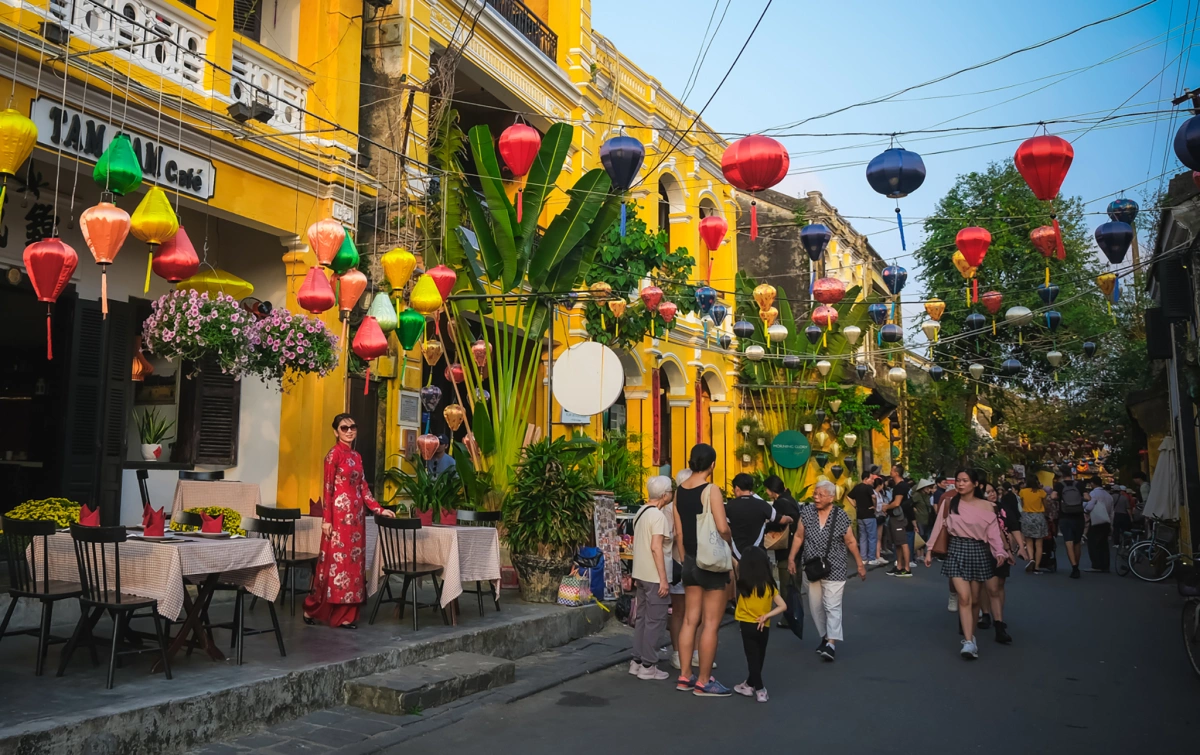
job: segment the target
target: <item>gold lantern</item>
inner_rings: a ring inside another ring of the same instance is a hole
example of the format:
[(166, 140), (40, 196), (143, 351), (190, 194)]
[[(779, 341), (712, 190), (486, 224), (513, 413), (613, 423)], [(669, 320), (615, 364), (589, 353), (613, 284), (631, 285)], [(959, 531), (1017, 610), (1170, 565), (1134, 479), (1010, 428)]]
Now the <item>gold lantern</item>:
[(0, 212), (3, 207), (6, 191), (8, 176), (14, 176), (21, 166), (30, 156), (37, 140), (38, 130), (33, 121), (12, 108), (0, 112), (0, 173), (3, 177), (3, 181), (0, 185)]

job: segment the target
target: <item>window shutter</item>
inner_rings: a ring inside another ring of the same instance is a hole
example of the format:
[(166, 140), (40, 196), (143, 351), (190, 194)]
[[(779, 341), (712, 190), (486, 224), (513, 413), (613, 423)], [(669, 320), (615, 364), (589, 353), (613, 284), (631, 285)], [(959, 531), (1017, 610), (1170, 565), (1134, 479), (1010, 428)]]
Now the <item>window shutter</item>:
[(196, 392), (195, 463), (231, 467), (237, 464), (240, 409), (241, 382), (222, 372), (218, 366), (211, 364), (203, 367), (196, 377), (198, 383)]
[[(95, 505), (95, 471), (99, 456), (98, 447), (103, 375), (101, 356), (103, 318), (99, 301), (74, 300), (74, 315), (71, 336), (63, 443), (60, 491), (62, 496), (73, 501)], [(58, 304), (56, 315), (62, 316), (64, 299)]]
[(234, 31), (256, 41), (260, 41), (261, 31), (262, 7), (263, 0), (234, 0), (233, 21)]
[(133, 309), (128, 302), (110, 301), (104, 350), (106, 368), (100, 432), (99, 499), (102, 524), (115, 525), (120, 522), (121, 496), (124, 463), (126, 456), (126, 436), (132, 379)]

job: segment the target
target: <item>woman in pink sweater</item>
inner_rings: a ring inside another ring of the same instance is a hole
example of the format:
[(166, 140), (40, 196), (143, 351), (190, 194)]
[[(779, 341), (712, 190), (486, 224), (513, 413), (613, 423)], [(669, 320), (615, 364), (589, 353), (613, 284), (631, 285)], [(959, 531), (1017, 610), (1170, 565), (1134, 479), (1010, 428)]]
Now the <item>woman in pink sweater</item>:
[[(982, 497), (982, 491), (978, 490), (981, 480), (976, 470), (965, 469), (958, 472), (955, 479), (956, 493), (947, 506), (941, 506), (928, 542), (935, 543), (944, 527), (949, 533), (948, 551), (942, 567), (942, 575), (950, 578), (958, 598), (958, 611), (964, 637), (960, 654), (965, 660), (978, 658), (978, 649), (974, 634), (977, 612), (980, 605), (983, 584), (994, 575), (995, 567), (1012, 562), (994, 506)], [(932, 555), (927, 548), (925, 559), (926, 567), (930, 566)]]

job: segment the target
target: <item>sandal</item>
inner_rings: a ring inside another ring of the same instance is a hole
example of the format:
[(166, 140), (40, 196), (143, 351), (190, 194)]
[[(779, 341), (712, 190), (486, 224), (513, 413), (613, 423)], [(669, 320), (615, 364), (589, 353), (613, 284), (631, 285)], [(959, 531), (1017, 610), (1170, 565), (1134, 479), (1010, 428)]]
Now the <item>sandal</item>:
[(311, 626), (315, 626), (317, 623), (313, 618), (306, 615), (302, 616), (304, 624)]
[(358, 628), (356, 623), (346, 623), (338, 626), (339, 629), (346, 629), (355, 630)]

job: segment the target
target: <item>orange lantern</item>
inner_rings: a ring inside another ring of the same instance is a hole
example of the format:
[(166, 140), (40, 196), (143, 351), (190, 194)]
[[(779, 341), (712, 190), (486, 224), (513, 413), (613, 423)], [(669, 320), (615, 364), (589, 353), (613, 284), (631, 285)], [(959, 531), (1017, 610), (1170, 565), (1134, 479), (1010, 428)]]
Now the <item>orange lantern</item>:
[(108, 312), (107, 301), (107, 268), (115, 259), (129, 233), (131, 220), (129, 214), (112, 203), (102, 200), (98, 205), (84, 210), (80, 217), (80, 229), (85, 242), (93, 254), (96, 264), (100, 265), (102, 270), (102, 312), (105, 318)]
[(368, 280), (365, 274), (357, 269), (352, 269), (338, 276), (338, 301), (340, 318), (344, 321), (348, 319), (349, 313), (357, 304), (368, 285)]
[(345, 228), (337, 221), (331, 218), (325, 218), (310, 225), (307, 234), (310, 246), (317, 258), (320, 265), (329, 267), (345, 239)]

